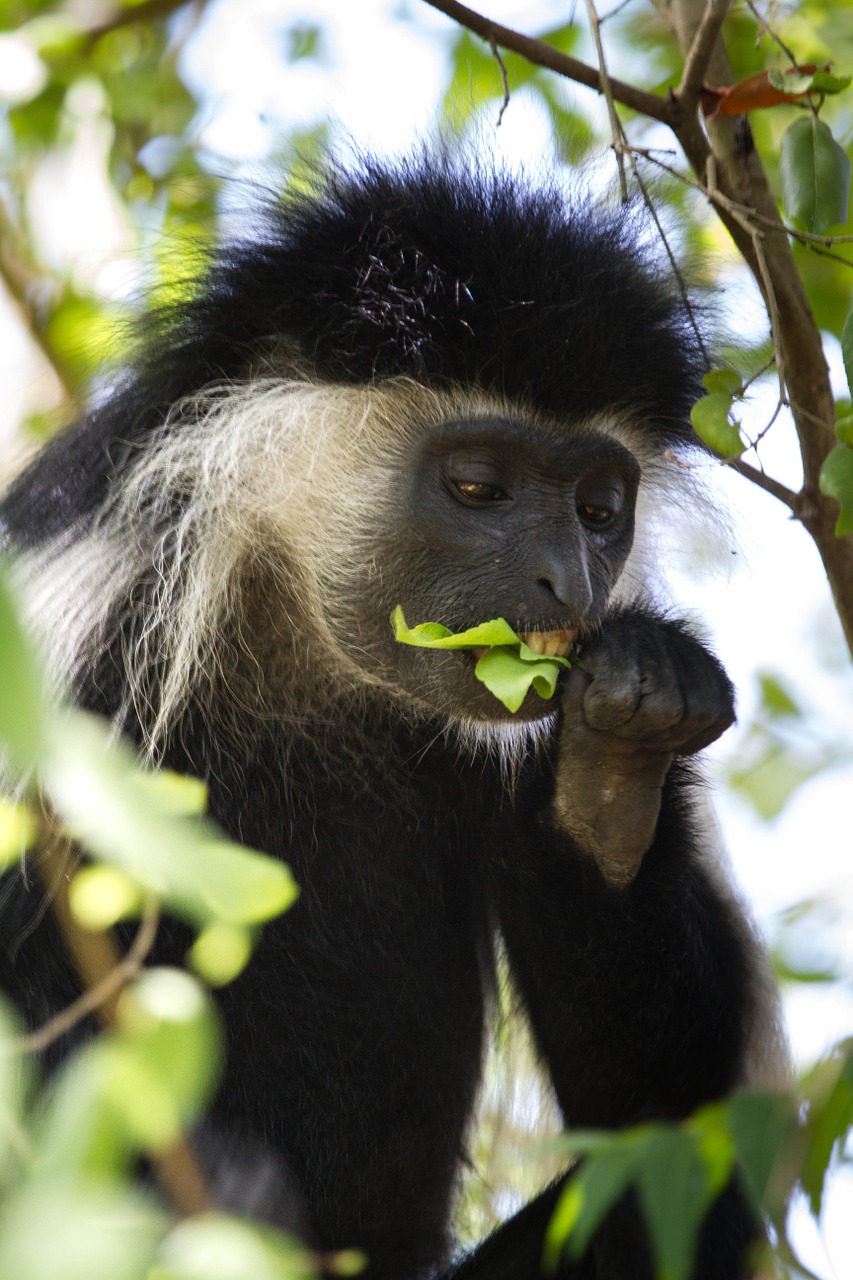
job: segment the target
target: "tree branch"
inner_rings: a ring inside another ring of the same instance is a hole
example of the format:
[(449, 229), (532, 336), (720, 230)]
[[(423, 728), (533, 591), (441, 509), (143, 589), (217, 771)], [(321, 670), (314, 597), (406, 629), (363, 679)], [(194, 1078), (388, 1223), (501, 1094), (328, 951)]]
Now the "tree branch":
[[(126, 954), (111, 968), (82, 993), (77, 999), (37, 1030), (20, 1038), (19, 1045), (23, 1052), (40, 1053), (92, 1013), (98, 1013), (103, 1005), (113, 1008), (116, 1000), (124, 988), (140, 971), (155, 940), (159, 921), (159, 910), (153, 898), (146, 907), (138, 932)], [(108, 1024), (109, 1018), (103, 1020)]]
[[(83, 998), (99, 993), (92, 1011), (106, 1029), (115, 1027), (118, 998), (124, 982), (116, 982), (114, 976), (122, 967), (122, 958), (110, 931), (97, 932), (85, 929), (74, 916), (68, 894), (69, 881), (80, 862), (56, 821), (48, 814), (42, 820), (42, 834), (34, 861), (45, 888), (60, 932), (84, 988)], [(161, 1184), (181, 1217), (212, 1210), (213, 1201), (203, 1172), (187, 1140), (181, 1136), (168, 1147), (150, 1155), (151, 1163)], [(148, 931), (144, 926), (136, 940), (143, 947), (147, 941)]]
[(799, 498), (797, 494), (772, 477), (739, 458), (726, 459), (726, 465), (780, 501), (790, 509), (793, 515), (798, 516)]
[(500, 71), (503, 89), (503, 99), (497, 121), (497, 126), (499, 127), (510, 101), (510, 91), (508, 77), (505, 65), (501, 56), (500, 51), (496, 43), (492, 40), (491, 44), (492, 52)]
[[(853, 536), (836, 538), (837, 504), (819, 492), (820, 468), (834, 445), (834, 403), (823, 346), (779, 211), (746, 119), (700, 121), (698, 110), (685, 111), (672, 127), (695, 174), (704, 181), (713, 147), (719, 197), (714, 204), (753, 275), (768, 306), (775, 306), (775, 340), (782, 355), (787, 389), (802, 456), (804, 481), (795, 512), (812, 536), (821, 555), (847, 642), (853, 654)], [(706, 0), (652, 0), (667, 26), (675, 35), (685, 58), (693, 47), (707, 12)], [(732, 84), (733, 76), (723, 44), (718, 38), (711, 52), (707, 70), (715, 85)], [(749, 217), (736, 216), (728, 201), (753, 212), (765, 228), (759, 256)], [(772, 298), (768, 295), (767, 280), (772, 284)]]
[(678, 87), (674, 92), (676, 97), (686, 105), (695, 105), (698, 101), (710, 61), (721, 32), (724, 21), (730, 7), (731, 0), (710, 0), (685, 59), (681, 80)]
[(19, 314), (23, 329), (29, 334), (58, 379), (64, 400), (70, 399), (72, 394), (67, 373), (49, 339), (47, 327), (37, 308), (32, 305), (31, 298), (39, 286), (43, 289), (47, 281), (25, 262), (26, 252), (25, 243), (0, 197), (0, 280)]
[[(771, 219), (753, 207), (745, 204), (738, 204), (730, 198), (723, 196), (721, 192), (696, 179), (691, 178), (683, 171), (661, 159), (659, 155), (675, 153), (632, 146), (630, 150), (634, 155), (642, 157), (679, 181), (705, 196), (711, 203), (739, 213), (751, 223), (777, 230), (781, 226), (788, 236), (805, 246), (816, 251), (838, 245), (853, 244), (853, 235), (830, 235), (807, 232), (792, 226), (777, 218)], [(834, 253), (833, 260), (853, 268), (853, 261)]]
[[(518, 54), (533, 64), (547, 68), (562, 76), (603, 94), (604, 90), (599, 72), (586, 64), (552, 47), (544, 41), (526, 36), (512, 29), (496, 23), (455, 0), (423, 0), (429, 5), (480, 37), (490, 45), (495, 44)], [(616, 79), (611, 79), (610, 83), (614, 100), (634, 110), (671, 126), (673, 122), (673, 112), (670, 99), (644, 91)]]
[(628, 192), (624, 158), (624, 138), (614, 99), (612, 83), (607, 68), (600, 27), (601, 22), (593, 0), (586, 0), (586, 5), (596, 48), (601, 86), (601, 90), (606, 100), (614, 152), (616, 159), (619, 177), (621, 198), (623, 203), (628, 202)]
[[(755, 279), (771, 314), (778, 361), (787, 383), (787, 399), (793, 414), (803, 460), (804, 484), (793, 509), (815, 540), (824, 564), (849, 647), (853, 653), (853, 536), (835, 538), (837, 504), (818, 491), (821, 465), (833, 447), (834, 403), (821, 339), (791, 249), (789, 238), (749, 131), (747, 117), (704, 121), (700, 115), (697, 91), (706, 77), (719, 86), (732, 84), (733, 76), (720, 35), (730, 0), (652, 0), (668, 29), (674, 34), (686, 61), (679, 89), (665, 98), (613, 79), (610, 83), (612, 100), (667, 125), (673, 131), (695, 175), (704, 187), (712, 157), (717, 171), (714, 207)], [(603, 94), (605, 87), (599, 71), (538, 41), (492, 21), (455, 0), (424, 0), (433, 7), (494, 46), (499, 45), (566, 78)], [(735, 468), (791, 507), (791, 493), (748, 465), (740, 462)]]

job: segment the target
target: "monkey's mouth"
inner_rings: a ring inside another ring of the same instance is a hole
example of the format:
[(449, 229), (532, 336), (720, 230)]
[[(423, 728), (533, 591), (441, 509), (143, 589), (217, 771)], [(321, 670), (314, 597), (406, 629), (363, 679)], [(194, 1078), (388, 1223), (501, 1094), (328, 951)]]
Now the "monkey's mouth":
[(554, 656), (567, 657), (578, 635), (578, 630), (559, 629), (561, 630), (518, 632), (519, 638), (534, 652), (542, 656)]
[[(564, 657), (568, 656), (579, 633), (577, 629), (561, 629), (546, 631), (517, 631), (518, 638), (538, 655), (548, 657), (555, 656)], [(477, 661), (488, 651), (487, 647), (477, 647), (470, 651)]]

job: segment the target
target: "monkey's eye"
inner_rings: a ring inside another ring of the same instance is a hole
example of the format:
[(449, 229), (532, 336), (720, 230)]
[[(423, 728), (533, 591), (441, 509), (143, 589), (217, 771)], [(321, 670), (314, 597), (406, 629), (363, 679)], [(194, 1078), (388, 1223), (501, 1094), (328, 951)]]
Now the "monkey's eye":
[(577, 513), (581, 522), (585, 527), (596, 530), (603, 529), (609, 525), (613, 518), (613, 511), (609, 508), (592, 504), (582, 504), (577, 507)]
[(506, 501), (509, 495), (497, 485), (488, 482), (476, 481), (454, 480), (453, 484), (458, 493), (468, 502), (474, 505), (483, 506)]

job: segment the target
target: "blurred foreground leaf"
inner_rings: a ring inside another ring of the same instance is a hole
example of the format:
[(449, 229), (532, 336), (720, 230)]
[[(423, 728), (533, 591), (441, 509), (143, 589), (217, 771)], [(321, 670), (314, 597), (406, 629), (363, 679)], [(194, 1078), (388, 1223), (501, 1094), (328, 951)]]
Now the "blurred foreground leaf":
[(313, 1280), (317, 1273), (310, 1257), (303, 1248), (279, 1232), (247, 1224), (227, 1215), (217, 1213), (202, 1216), (179, 1224), (165, 1239), (147, 1280)]
[(0, 1218), (0, 1276), (17, 1280), (141, 1280), (152, 1260), (162, 1231), (162, 1218), (153, 1205), (134, 1192), (103, 1186), (73, 1186), (63, 1182), (55, 1186), (39, 1180), (8, 1201)]
[(6, 748), (15, 767), (23, 774), (29, 770), (44, 748), (45, 732), (45, 713), (41, 691), (41, 676), (20, 623), (8, 584), (5, 568), (0, 564), (0, 749)]
[[(201, 926), (217, 920), (232, 924), (257, 924), (278, 915), (294, 902), (298, 891), (287, 866), (277, 860), (248, 850), (223, 838), (212, 825), (194, 815), (195, 797), (190, 805), (191, 816), (176, 815), (176, 799), (173, 781), (162, 787), (155, 778), (139, 769), (127, 747), (110, 742), (106, 730), (90, 716), (70, 710), (59, 721), (45, 775), (48, 793), (58, 813), (76, 839), (105, 863), (120, 868), (185, 918)], [(192, 793), (182, 793), (181, 810)]]

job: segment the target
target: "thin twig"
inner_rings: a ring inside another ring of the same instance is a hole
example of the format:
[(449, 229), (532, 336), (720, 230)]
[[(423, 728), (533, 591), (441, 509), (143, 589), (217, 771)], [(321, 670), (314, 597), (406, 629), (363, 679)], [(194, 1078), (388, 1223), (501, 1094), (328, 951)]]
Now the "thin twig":
[[(694, 190), (704, 195), (709, 201), (728, 211), (737, 211), (758, 225), (777, 231), (781, 231), (817, 252), (820, 246), (826, 247), (831, 245), (853, 243), (853, 235), (830, 236), (802, 231), (779, 220), (775, 220), (761, 213), (753, 207), (738, 202), (716, 189), (712, 189), (659, 158), (662, 154), (670, 155), (674, 152), (660, 148), (644, 148), (632, 146), (631, 150), (637, 155), (646, 159)], [(837, 260), (849, 266), (853, 265), (852, 261), (834, 255)]]
[[(603, 89), (599, 72), (588, 65), (556, 49), (544, 41), (526, 36), (512, 29), (496, 23), (455, 0), (423, 0), (429, 5), (490, 44), (494, 43), (518, 54), (534, 65), (545, 67), (564, 77), (601, 93)], [(673, 127), (676, 115), (670, 98), (640, 90), (635, 86), (612, 78), (610, 84), (615, 101), (651, 118)]]
[(634, 178), (641, 193), (645, 207), (654, 223), (670, 264), (673, 273), (698, 346), (703, 356), (706, 367), (710, 368), (711, 361), (700, 326), (696, 318), (692, 301), (683, 275), (646, 184), (639, 171), (636, 151), (629, 146), (626, 151), (630, 161)]
[(789, 402), (792, 412), (802, 416), (809, 420), (812, 424), (829, 433), (834, 439), (834, 420), (828, 421), (823, 417), (819, 416), (795, 401), (791, 400)]
[(69, 400), (72, 394), (67, 373), (62, 366), (62, 362), (51, 341), (47, 324), (32, 300), (49, 281), (25, 262), (26, 250), (24, 238), (20, 233), (11, 214), (0, 198), (0, 279), (10, 299), (19, 313), (22, 325), (34, 342), (56, 376), (64, 400)]
[[(47, 893), (51, 908), (70, 957), (85, 989), (98, 989), (121, 966), (122, 960), (112, 935), (108, 931), (96, 932), (84, 929), (72, 913), (68, 892), (69, 879), (80, 862), (76, 853), (71, 851), (58, 823), (49, 816), (45, 816), (36, 864)], [(182, 1216), (189, 1216), (212, 1209), (214, 1203), (203, 1171), (187, 1139), (180, 1135), (171, 1145), (150, 1155), (151, 1165), (176, 1211)], [(118, 989), (113, 989), (106, 997), (102, 995), (93, 1011), (106, 1028), (115, 1027)]]
[(755, 225), (748, 215), (732, 207), (733, 202), (726, 197), (720, 197), (716, 177), (716, 159), (713, 155), (709, 157), (707, 169), (707, 186), (710, 193), (714, 193), (728, 203), (730, 216), (740, 224), (744, 231), (751, 236), (762, 288), (770, 321), (770, 328), (779, 385), (779, 397), (781, 402), (786, 402), (787, 396), (785, 362), (780, 340), (780, 331), (781, 325), (772, 275), (769, 270), (764, 249), (764, 231)]
[[(763, 290), (770, 321), (770, 327), (779, 387), (779, 395), (780, 403), (787, 403), (787, 384), (785, 359), (780, 339), (781, 323), (772, 275), (767, 262), (764, 245), (764, 232), (756, 227), (753, 232), (754, 249), (763, 285)], [(746, 220), (746, 226), (750, 225)]]
[(799, 502), (798, 495), (783, 484), (739, 458), (725, 459), (725, 464), (776, 498), (790, 508), (793, 514), (797, 514)]
[(500, 127), (505, 111), (510, 103), (510, 94), (509, 85), (506, 67), (504, 63), (497, 44), (493, 39), (490, 42), (492, 53), (498, 65), (501, 76), (503, 88), (503, 101), (498, 116), (496, 127)]
[(621, 12), (632, 4), (634, 0), (620, 0), (620, 3), (613, 6), (601, 20), (602, 22), (609, 21), (616, 17)]
[(771, 355), (743, 384), (743, 393), (745, 394), (748, 389), (764, 375), (769, 369), (775, 365), (775, 355)]
[(146, 906), (140, 926), (131, 946), (121, 960), (94, 985), (88, 988), (72, 1003), (37, 1030), (21, 1038), (18, 1043), (21, 1050), (30, 1053), (41, 1052), (89, 1015), (98, 1011), (102, 1005), (112, 1001), (139, 972), (155, 941), (159, 922), (159, 909), (155, 900), (151, 898)]
[(694, 106), (698, 102), (712, 54), (731, 4), (731, 0), (710, 0), (707, 6), (685, 59), (680, 82), (673, 95), (687, 106)]
[(849, 268), (853, 268), (853, 260), (850, 259), (814, 244), (806, 245), (809, 250), (819, 256), (824, 257), (843, 265)]
[(749, 449), (755, 452), (759, 465), (759, 469), (764, 473), (764, 468), (758, 453), (758, 446), (767, 435), (775, 423), (783, 409), (790, 407), (787, 400), (779, 397), (773, 411), (766, 425), (762, 428), (754, 439), (750, 440)]
[(795, 70), (800, 70), (794, 53), (783, 41), (777, 33), (769, 24), (761, 14), (753, 0), (746, 0), (746, 4), (760, 28), (765, 33), (773, 40), (786, 56)]
[(606, 101), (611, 132), (613, 148), (616, 158), (622, 203), (628, 203), (628, 190), (624, 159), (624, 138), (614, 99), (612, 87), (607, 68), (600, 28), (600, 19), (593, 0), (585, 0), (597, 55), (602, 92)]

